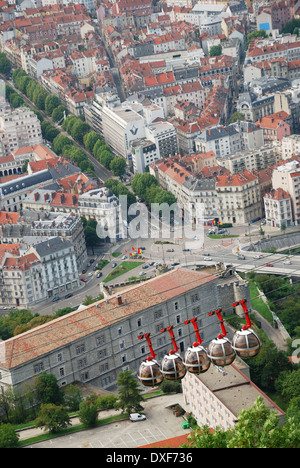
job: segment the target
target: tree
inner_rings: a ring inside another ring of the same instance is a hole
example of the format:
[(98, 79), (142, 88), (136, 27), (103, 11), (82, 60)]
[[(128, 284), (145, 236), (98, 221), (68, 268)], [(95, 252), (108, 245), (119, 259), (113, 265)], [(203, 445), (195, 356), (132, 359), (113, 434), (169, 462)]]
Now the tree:
[(45, 111), (48, 116), (52, 116), (52, 114), (55, 108), (57, 108), (61, 103), (60, 99), (57, 96), (53, 95), (48, 95), (45, 100)]
[(238, 112), (234, 112), (231, 116), (229, 122), (229, 124), (234, 123), (236, 122), (245, 120), (245, 117), (243, 113)]
[(65, 428), (71, 425), (70, 418), (68, 413), (66, 409), (61, 405), (57, 405), (50, 403), (46, 404), (42, 404), (38, 417), (35, 421), (35, 427), (44, 427), (44, 431), (48, 431), (51, 433), (56, 433)]
[(5, 54), (6, 53), (0, 53), (0, 73), (6, 76), (8, 76), (11, 71), (11, 64), (9, 60), (7, 58)]
[(80, 421), (84, 426), (91, 427), (95, 426), (97, 421), (98, 415), (97, 409), (96, 405), (89, 401), (84, 401), (80, 403), (79, 410), (79, 417)]
[(181, 446), (184, 448), (281, 448), (300, 448), (300, 426), (295, 419), (291, 418), (287, 419), (283, 426), (279, 426), (279, 419), (276, 411), (272, 411), (264, 405), (264, 401), (262, 397), (258, 397), (252, 406), (240, 412), (237, 419), (237, 423), (230, 429), (226, 431), (222, 431), (218, 427), (212, 433), (209, 427), (205, 426), (191, 434), (188, 443)]
[(101, 140), (101, 136), (97, 133), (94, 131), (92, 131), (85, 134), (83, 140), (85, 148), (91, 153), (93, 153), (93, 149), (97, 141)]
[(38, 401), (42, 404), (46, 404), (50, 403), (55, 405), (63, 403), (63, 397), (64, 395), (58, 384), (56, 377), (52, 374), (47, 374), (46, 372), (42, 372), (35, 380), (35, 385), (36, 397)]
[(19, 443), (19, 436), (15, 431), (12, 425), (10, 424), (0, 424), (0, 448), (14, 448), (18, 447)]
[(117, 381), (118, 389), (118, 400), (115, 406), (115, 409), (122, 409), (122, 413), (127, 413), (128, 415), (133, 412), (139, 412), (143, 410), (143, 408), (140, 403), (143, 399), (139, 385), (137, 380), (133, 374), (130, 370), (127, 370), (119, 373)]
[(148, 173), (143, 173), (145, 174), (136, 174), (132, 182), (132, 189), (139, 197), (144, 198), (147, 188), (151, 187), (153, 185), (158, 186), (158, 182), (156, 178), (152, 175)]
[(222, 55), (222, 48), (221, 44), (213, 46), (210, 49), (210, 57), (213, 57)]
[(78, 118), (77, 120), (72, 127), (71, 131), (69, 132), (71, 135), (78, 143), (83, 144), (83, 141), (84, 135), (90, 131), (90, 129), (89, 125)]
[(114, 157), (110, 164), (110, 168), (112, 171), (114, 175), (119, 177), (123, 176), (125, 171), (126, 165), (126, 160), (120, 157)]
[(32, 97), (32, 101), (38, 109), (43, 110), (45, 109), (45, 101), (48, 95), (48, 94), (41, 85), (37, 85), (34, 90)]
[(79, 410), (80, 403), (81, 403), (83, 399), (81, 390), (75, 385), (71, 384), (64, 388), (64, 400), (65, 404), (69, 411), (70, 411), (74, 412)]
[(60, 134), (58, 135), (57, 135), (53, 141), (53, 149), (56, 154), (62, 154), (62, 153), (64, 146), (71, 145), (73, 146), (73, 141), (64, 135)]
[(60, 105), (54, 109), (51, 116), (53, 121), (56, 122), (60, 122), (64, 117), (64, 115), (68, 116), (68, 111), (66, 107), (62, 105)]

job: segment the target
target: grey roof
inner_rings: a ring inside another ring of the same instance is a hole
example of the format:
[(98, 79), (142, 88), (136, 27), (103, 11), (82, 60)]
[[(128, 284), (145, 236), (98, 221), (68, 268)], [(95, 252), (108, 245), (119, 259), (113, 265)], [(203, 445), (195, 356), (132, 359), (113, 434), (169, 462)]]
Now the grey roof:
[(7, 196), (14, 193), (36, 185), (44, 183), (52, 180), (52, 175), (49, 170), (44, 170), (39, 172), (16, 179), (5, 183), (1, 184), (0, 189), (0, 196)]
[(216, 181), (212, 179), (198, 179), (194, 177), (191, 177), (183, 183), (183, 187), (184, 186), (191, 190), (196, 191), (214, 191), (216, 186)]
[(67, 248), (72, 248), (73, 251), (75, 249), (74, 248), (73, 244), (69, 241), (65, 239), (61, 239), (60, 237), (53, 237), (45, 241), (40, 242), (35, 245), (35, 248), (37, 252), (40, 257), (44, 257), (55, 253)]
[[(211, 141), (228, 136), (228, 135), (231, 136), (239, 133), (235, 125), (232, 124), (227, 126), (226, 127), (222, 126), (215, 127), (202, 133), (203, 137), (204, 137), (205, 141)], [(201, 138), (202, 140), (202, 135)]]

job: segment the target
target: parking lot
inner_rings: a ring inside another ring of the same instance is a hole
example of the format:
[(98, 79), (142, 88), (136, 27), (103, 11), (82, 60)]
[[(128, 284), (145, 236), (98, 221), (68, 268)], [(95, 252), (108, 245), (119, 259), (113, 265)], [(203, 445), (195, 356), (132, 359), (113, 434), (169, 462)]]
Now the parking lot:
[(118, 449), (127, 448), (134, 448), (171, 438), (188, 433), (190, 429), (183, 429), (181, 426), (183, 421), (183, 417), (176, 417), (171, 410), (167, 406), (178, 403), (184, 407), (183, 394), (177, 394), (173, 395), (167, 395), (151, 399), (143, 403), (146, 420), (133, 423), (127, 420), (115, 422), (105, 426), (87, 430), (31, 445), (26, 447), (35, 448), (114, 448)]

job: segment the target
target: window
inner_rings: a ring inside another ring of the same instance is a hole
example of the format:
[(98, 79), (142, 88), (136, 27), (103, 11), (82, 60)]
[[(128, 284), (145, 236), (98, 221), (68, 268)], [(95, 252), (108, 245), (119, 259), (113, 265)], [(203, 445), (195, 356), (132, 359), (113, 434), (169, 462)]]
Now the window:
[(81, 354), (85, 352), (85, 346), (86, 345), (82, 344), (78, 346), (76, 346), (76, 355), (77, 355)]
[(194, 303), (198, 301), (199, 300), (198, 293), (194, 294), (191, 296), (191, 302)]
[(154, 314), (154, 319), (156, 320), (162, 317), (162, 310), (158, 310), (160, 311), (155, 311)]
[(59, 353), (57, 356), (57, 358), (58, 362), (62, 362), (63, 361), (63, 357), (62, 353)]
[(122, 327), (118, 328), (118, 335), (121, 335), (122, 333)]
[(61, 377), (65, 376), (65, 371), (63, 367), (62, 366), (59, 370), (59, 376)]
[(142, 323), (142, 322), (141, 318), (137, 320), (137, 327), (141, 327)]
[(44, 365), (42, 361), (41, 363), (35, 364), (34, 367), (34, 372), (35, 374), (40, 372), (44, 370)]
[(178, 302), (175, 302), (174, 305), (174, 309), (175, 311), (179, 309), (179, 306)]

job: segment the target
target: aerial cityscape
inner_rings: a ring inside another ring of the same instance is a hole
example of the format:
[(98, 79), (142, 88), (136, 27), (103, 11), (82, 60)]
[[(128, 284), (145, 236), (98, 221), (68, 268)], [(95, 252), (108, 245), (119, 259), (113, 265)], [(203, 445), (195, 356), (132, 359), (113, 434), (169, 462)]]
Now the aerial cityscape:
[(300, 448), (300, 91), (300, 0), (1, 0), (0, 5), (0, 448), (106, 448), (103, 460), (108, 463), (193, 462), (195, 448)]

